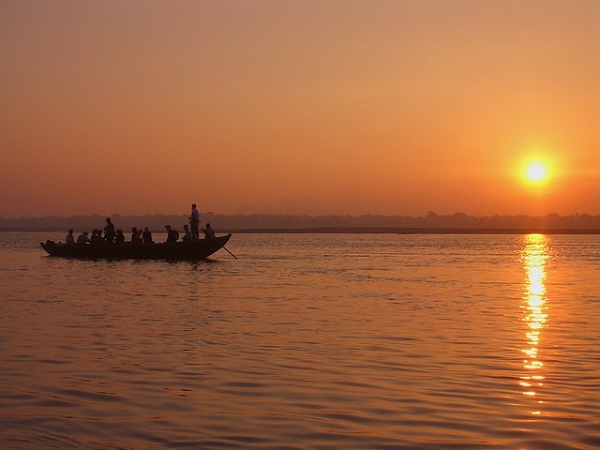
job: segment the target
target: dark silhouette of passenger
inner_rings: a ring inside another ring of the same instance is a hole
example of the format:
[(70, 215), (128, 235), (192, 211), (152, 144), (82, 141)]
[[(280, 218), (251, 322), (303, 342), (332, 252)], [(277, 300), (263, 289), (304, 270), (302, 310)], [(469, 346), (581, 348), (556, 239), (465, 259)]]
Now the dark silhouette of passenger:
[(73, 233), (73, 229), (69, 229), (65, 239), (66, 244), (71, 245), (75, 243), (75, 239)]
[(205, 233), (204, 234), (206, 239), (212, 239), (216, 238), (216, 236), (213, 228), (212, 228), (210, 223), (206, 223), (206, 228), (201, 230)]
[(182, 238), (183, 241), (191, 241), (193, 238), (193, 236), (187, 224), (185, 225), (184, 226), (184, 235)]
[(132, 230), (131, 239), (131, 243), (136, 244), (141, 244), (142, 242), (142, 233), (141, 229), (139, 230), (135, 227), (133, 227)]
[(106, 217), (106, 225), (104, 228), (104, 238), (106, 242), (106, 243), (110, 244), (114, 243), (114, 240), (116, 236), (114, 224), (112, 223), (110, 218)]
[(115, 244), (123, 244), (125, 241), (125, 236), (122, 229), (117, 229), (114, 241)]
[(145, 227), (143, 233), (142, 232), (142, 237), (143, 243), (147, 244), (151, 244), (153, 243), (152, 236), (151, 232), (149, 231), (148, 227)]
[(200, 215), (195, 203), (191, 205), (191, 214), (189, 219), (191, 227), (191, 231), (192, 239), (199, 239), (199, 229)]
[(179, 234), (177, 230), (173, 229), (170, 225), (166, 225), (165, 227), (167, 231), (167, 238), (166, 242), (176, 242), (179, 238)]
[(97, 229), (94, 229), (92, 233), (91, 239), (91, 243), (94, 244), (99, 244), (104, 243), (104, 239), (102, 238), (102, 234), (101, 230)]
[(79, 235), (77, 239), (77, 244), (89, 244), (90, 242), (90, 240), (88, 236), (88, 232), (86, 231), (85, 231)]

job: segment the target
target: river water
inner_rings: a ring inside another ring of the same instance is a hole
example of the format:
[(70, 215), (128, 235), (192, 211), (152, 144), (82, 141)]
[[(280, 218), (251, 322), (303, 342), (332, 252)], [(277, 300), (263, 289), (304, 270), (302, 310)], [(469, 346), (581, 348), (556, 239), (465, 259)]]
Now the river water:
[(600, 449), (600, 235), (234, 234), (227, 247), (238, 259), (222, 250), (203, 262), (70, 260), (47, 257), (37, 244), (45, 239), (64, 240), (63, 233), (0, 233), (0, 447), (9, 449), (70, 448), (160, 449), (165, 448), (224, 449)]

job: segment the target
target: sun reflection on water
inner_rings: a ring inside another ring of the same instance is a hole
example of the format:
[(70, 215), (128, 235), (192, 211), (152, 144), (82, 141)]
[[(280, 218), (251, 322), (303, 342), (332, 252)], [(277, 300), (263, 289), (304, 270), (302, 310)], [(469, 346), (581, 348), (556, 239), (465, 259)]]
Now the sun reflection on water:
[[(523, 237), (523, 247), (521, 255), (526, 274), (522, 307), (525, 314), (523, 319), (527, 326), (526, 336), (527, 346), (521, 350), (525, 356), (523, 363), (525, 371), (524, 375), (520, 377), (520, 384), (523, 389), (523, 395), (535, 398), (544, 384), (543, 363), (539, 355), (539, 350), (542, 332), (547, 320), (547, 302), (545, 280), (546, 275), (545, 268), (549, 255), (548, 240), (546, 236), (539, 234), (530, 234)], [(541, 415), (540, 411), (537, 409), (532, 412), (533, 415)], [(537, 408), (542, 404), (542, 400), (537, 400)]]

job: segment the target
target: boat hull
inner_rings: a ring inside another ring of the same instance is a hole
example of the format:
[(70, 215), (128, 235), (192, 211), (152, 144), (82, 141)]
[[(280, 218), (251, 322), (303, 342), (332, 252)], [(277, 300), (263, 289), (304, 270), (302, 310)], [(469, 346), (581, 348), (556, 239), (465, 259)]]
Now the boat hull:
[(99, 244), (94, 245), (88, 244), (76, 244), (70, 245), (48, 241), (39, 245), (51, 256), (56, 257), (88, 259), (155, 259), (178, 260), (198, 260), (205, 259), (225, 246), (232, 234), (229, 234), (211, 239), (203, 239), (185, 242), (144, 244), (134, 244), (128, 243), (111, 245)]

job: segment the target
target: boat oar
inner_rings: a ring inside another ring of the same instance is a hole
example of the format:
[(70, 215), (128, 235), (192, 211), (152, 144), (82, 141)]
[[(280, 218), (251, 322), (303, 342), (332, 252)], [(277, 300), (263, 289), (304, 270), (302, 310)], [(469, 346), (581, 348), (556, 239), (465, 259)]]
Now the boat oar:
[(224, 246), (222, 248), (224, 249), (231, 255), (236, 259), (238, 259), (235, 255)]

